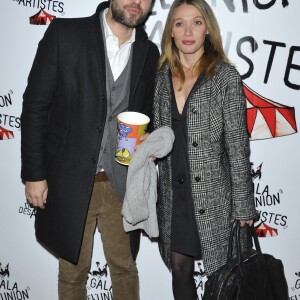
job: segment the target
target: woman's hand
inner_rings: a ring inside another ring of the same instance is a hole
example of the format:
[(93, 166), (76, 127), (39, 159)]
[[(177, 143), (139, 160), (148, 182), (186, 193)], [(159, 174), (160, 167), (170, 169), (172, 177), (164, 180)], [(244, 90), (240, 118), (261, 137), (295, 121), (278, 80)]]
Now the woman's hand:
[(249, 220), (240, 220), (240, 227), (244, 227), (247, 223), (250, 227), (251, 226), (253, 225), (253, 219)]
[[(146, 140), (149, 136), (151, 134), (148, 133), (143, 134), (145, 135), (140, 136), (140, 141), (142, 142)], [(136, 151), (139, 145), (140, 144), (138, 144), (134, 146), (134, 151)]]
[(151, 134), (148, 133), (143, 134), (145, 135), (140, 136), (140, 141), (142, 142), (146, 140), (149, 136)]
[[(140, 141), (142, 142), (146, 140), (148, 139), (146, 138), (148, 138), (150, 134), (148, 133), (143, 134), (145, 135), (140, 136)], [(156, 160), (156, 157), (152, 155), (150, 158), (152, 161)], [(136, 152), (136, 150), (138, 146), (137, 144), (134, 149)]]

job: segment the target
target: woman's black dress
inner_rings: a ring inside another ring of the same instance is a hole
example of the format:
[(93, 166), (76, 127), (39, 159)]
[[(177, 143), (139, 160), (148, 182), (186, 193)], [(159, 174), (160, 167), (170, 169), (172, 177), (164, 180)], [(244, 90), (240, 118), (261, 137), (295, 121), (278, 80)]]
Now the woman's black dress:
[(173, 203), (171, 229), (171, 251), (177, 252), (186, 255), (197, 257), (201, 257), (201, 248), (200, 241), (195, 218), (193, 202), (191, 194), (188, 162), (187, 145), (187, 130), (186, 126), (187, 110), (187, 105), (189, 98), (186, 101), (182, 114), (179, 113), (175, 97), (174, 89), (172, 92), (172, 126), (175, 136), (175, 141), (171, 155), (172, 163), (172, 171)]

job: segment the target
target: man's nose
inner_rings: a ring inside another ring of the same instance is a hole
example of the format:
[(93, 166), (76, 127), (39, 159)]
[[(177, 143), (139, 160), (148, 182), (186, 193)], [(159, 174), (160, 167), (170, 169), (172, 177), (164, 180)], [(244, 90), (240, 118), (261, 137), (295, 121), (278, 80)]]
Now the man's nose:
[(139, 5), (140, 3), (141, 5), (141, 1), (143, 0), (133, 0), (134, 3)]

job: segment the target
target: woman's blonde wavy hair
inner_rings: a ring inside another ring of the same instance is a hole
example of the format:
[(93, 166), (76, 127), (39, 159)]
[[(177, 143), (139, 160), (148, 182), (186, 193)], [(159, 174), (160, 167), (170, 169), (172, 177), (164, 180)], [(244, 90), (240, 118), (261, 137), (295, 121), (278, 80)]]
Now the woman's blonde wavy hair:
[(196, 68), (196, 74), (198, 75), (203, 71), (208, 78), (212, 77), (216, 65), (221, 62), (229, 62), (222, 45), (222, 41), (219, 26), (215, 16), (210, 6), (206, 2), (205, 0), (175, 0), (172, 5), (169, 12), (162, 38), (161, 47), (162, 52), (159, 61), (158, 67), (159, 71), (165, 64), (169, 65), (172, 74), (178, 76), (182, 85), (184, 83), (185, 79), (183, 68), (180, 62), (179, 52), (175, 44), (172, 36), (173, 18), (175, 10), (183, 4), (192, 5), (198, 9), (206, 22), (208, 33), (205, 38), (204, 47), (204, 53), (199, 60), (199, 63)]

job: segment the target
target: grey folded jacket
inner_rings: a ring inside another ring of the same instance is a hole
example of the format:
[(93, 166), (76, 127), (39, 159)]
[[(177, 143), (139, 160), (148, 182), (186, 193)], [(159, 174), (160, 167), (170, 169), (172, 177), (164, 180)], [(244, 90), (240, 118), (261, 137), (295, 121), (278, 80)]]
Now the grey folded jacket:
[(156, 209), (157, 195), (157, 170), (154, 161), (149, 158), (153, 155), (157, 158), (161, 158), (167, 155), (172, 149), (175, 137), (173, 131), (170, 127), (164, 126), (152, 132), (147, 139), (140, 144), (137, 149), (130, 162), (128, 169), (127, 181), (126, 186), (126, 191), (122, 209), (123, 223), (124, 229), (126, 232), (138, 229), (142, 229), (147, 233), (149, 237), (158, 237), (159, 233), (157, 221)]

